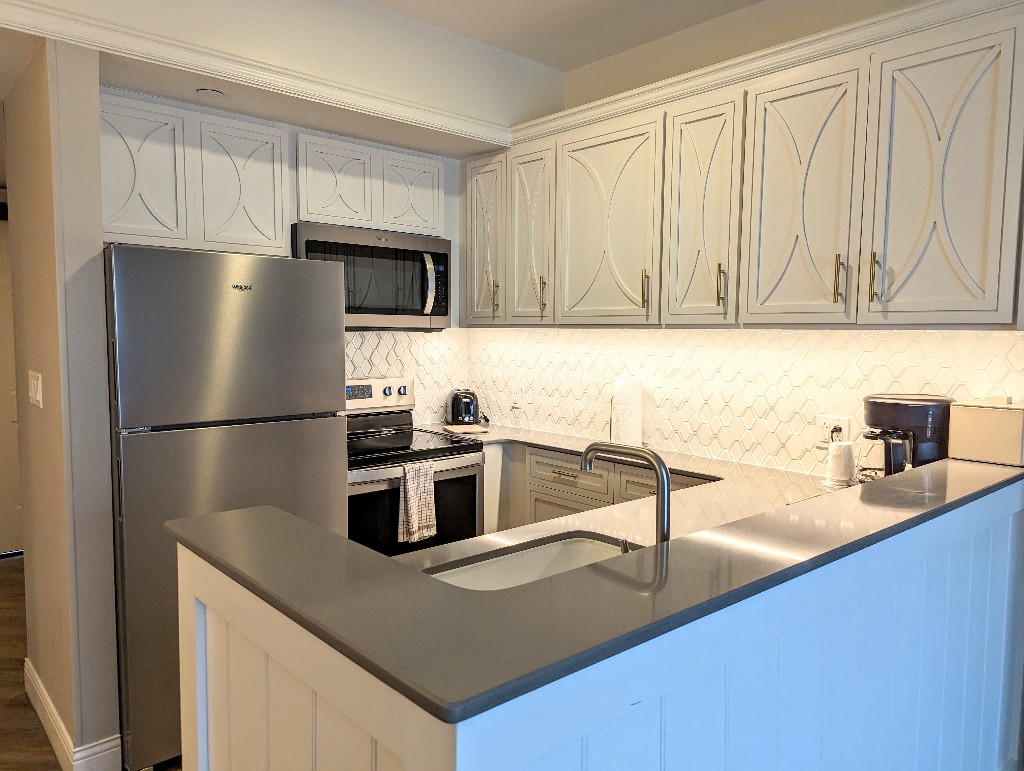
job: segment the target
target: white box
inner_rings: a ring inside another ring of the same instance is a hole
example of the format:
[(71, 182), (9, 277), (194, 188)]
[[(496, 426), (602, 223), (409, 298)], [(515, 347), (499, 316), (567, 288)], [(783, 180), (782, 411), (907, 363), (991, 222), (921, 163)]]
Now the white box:
[(1024, 466), (1024, 405), (1008, 404), (955, 403), (951, 406), (949, 436), (949, 457), (953, 458), (1017, 466)]

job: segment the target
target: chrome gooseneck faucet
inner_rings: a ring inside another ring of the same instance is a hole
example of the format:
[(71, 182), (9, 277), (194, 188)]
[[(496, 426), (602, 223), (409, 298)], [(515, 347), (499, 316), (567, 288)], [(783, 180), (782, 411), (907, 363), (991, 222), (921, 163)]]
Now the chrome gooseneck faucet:
[(656, 453), (646, 448), (605, 442), (594, 442), (587, 446), (582, 455), (580, 468), (585, 471), (591, 471), (595, 459), (599, 458), (607, 460), (634, 460), (643, 462), (654, 470), (656, 479), (657, 542), (661, 543), (669, 541), (671, 531), (669, 502), (670, 486), (670, 478), (668, 469), (662, 458)]

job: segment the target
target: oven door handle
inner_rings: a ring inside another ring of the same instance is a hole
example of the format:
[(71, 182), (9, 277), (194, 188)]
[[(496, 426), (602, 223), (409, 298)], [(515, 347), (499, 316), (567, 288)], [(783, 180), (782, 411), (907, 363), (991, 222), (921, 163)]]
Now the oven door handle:
[(393, 478), (348, 484), (348, 496), (382, 492), (389, 489), (396, 489), (400, 487), (401, 483), (401, 477), (395, 477)]
[(426, 296), (424, 306), (423, 315), (431, 315), (434, 306), (436, 293), (436, 266), (430, 253), (424, 252), (423, 254), (426, 270)]

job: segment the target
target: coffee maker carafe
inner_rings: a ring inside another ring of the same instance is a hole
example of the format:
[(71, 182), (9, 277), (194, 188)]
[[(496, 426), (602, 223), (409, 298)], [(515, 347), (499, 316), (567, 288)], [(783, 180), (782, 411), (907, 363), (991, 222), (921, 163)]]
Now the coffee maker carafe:
[[(948, 454), (948, 435), (951, 398), (929, 395), (875, 394), (864, 398), (865, 423), (868, 427), (863, 436), (868, 445), (862, 455), (862, 472), (882, 471), (886, 476), (906, 470), (908, 463), (915, 467), (946, 458)], [(865, 463), (863, 459), (881, 456), (881, 465), (877, 461)]]

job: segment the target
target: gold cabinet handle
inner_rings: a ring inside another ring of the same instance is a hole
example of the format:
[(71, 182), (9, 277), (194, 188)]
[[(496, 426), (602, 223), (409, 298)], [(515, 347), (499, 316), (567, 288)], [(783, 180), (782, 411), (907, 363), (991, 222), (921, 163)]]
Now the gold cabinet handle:
[(726, 274), (722, 267), (721, 263), (718, 262), (716, 278), (716, 305), (720, 305), (724, 307), (725, 302), (724, 289), (723, 287)]
[(641, 307), (647, 310), (649, 302), (649, 276), (646, 269), (642, 269), (641, 300)]
[(573, 472), (566, 471), (561, 469), (553, 469), (552, 473), (557, 476), (563, 477), (575, 480), (578, 478), (578, 474)]
[(499, 309), (500, 305), (498, 299), (499, 283), (492, 280), (492, 311), (496, 313)]
[(877, 258), (877, 253), (872, 251), (871, 256), (870, 270), (869, 287), (869, 301), (873, 301), (877, 298), (880, 302), (882, 299), (880, 293), (876, 292), (876, 269), (881, 267), (881, 263)]
[(538, 280), (539, 292), (539, 308), (541, 315), (545, 312), (547, 303), (545, 299), (546, 291), (546, 279), (541, 275)]
[(840, 272), (845, 266), (842, 261), (842, 255), (837, 253), (835, 259), (834, 277), (833, 286), (833, 303), (838, 304), (843, 296), (843, 294), (840, 290)]

